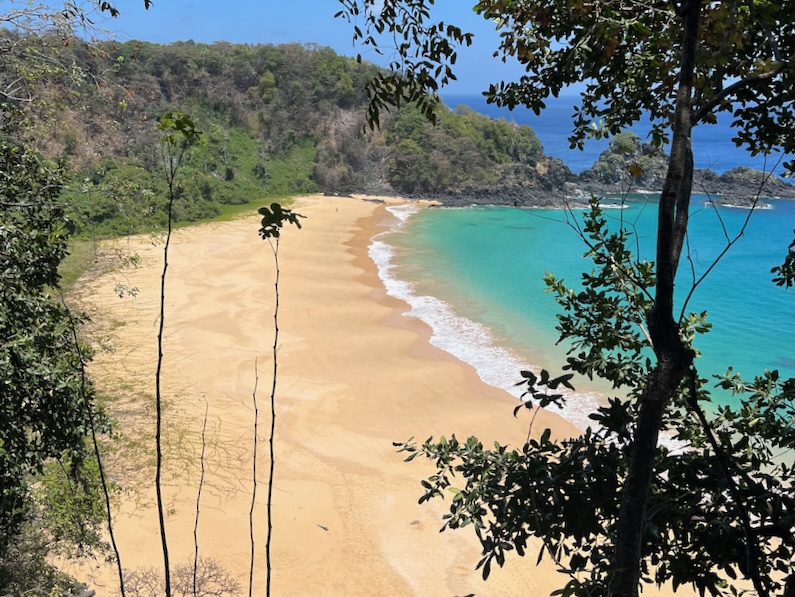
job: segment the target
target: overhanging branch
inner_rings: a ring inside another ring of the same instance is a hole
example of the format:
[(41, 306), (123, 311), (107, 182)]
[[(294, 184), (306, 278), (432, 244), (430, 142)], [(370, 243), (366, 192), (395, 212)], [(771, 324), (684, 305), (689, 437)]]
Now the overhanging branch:
[(778, 67), (772, 70), (739, 80), (720, 91), (714, 98), (701, 107), (694, 113), (693, 120), (694, 125), (700, 122), (722, 102), (735, 93), (743, 89), (753, 87), (764, 84), (772, 79), (786, 68), (790, 66), (790, 62), (781, 62)]

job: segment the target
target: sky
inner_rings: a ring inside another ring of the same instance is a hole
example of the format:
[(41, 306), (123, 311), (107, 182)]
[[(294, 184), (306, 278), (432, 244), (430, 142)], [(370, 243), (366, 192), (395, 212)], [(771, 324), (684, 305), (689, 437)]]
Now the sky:
[[(312, 43), (333, 48), (339, 55), (353, 56), (360, 52), (363, 58), (377, 64), (385, 64), (385, 59), (362, 47), (355, 47), (352, 41), (353, 25), (333, 17), (343, 6), (336, 0), (225, 0), (154, 0), (149, 10), (145, 10), (143, 0), (116, 0), (114, 4), (121, 13), (119, 17), (105, 21), (99, 26), (110, 31), (116, 39), (123, 41), (134, 39), (163, 44), (189, 40), (205, 43), (220, 41), (254, 44)], [(474, 46), (459, 49), (456, 71), (459, 80), (449, 86), (445, 92), (459, 94), (480, 93), (488, 88), (489, 84), (521, 75), (520, 67), (516, 64), (506, 65), (492, 55), (498, 44), (498, 38), (493, 25), (470, 10), (475, 1), (439, 0), (432, 13), (432, 20), (450, 22), (475, 35)]]

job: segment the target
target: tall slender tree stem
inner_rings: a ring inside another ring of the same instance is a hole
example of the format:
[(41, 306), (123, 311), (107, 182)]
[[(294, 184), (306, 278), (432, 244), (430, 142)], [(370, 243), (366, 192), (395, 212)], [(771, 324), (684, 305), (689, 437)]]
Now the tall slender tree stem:
[(249, 597), (253, 595), (253, 583), (255, 548), (254, 519), (254, 511), (256, 502), (257, 488), (257, 463), (258, 441), (258, 413), (257, 394), (259, 377), (257, 360), (255, 358), (255, 381), (252, 396), (254, 411), (253, 457), (252, 474), (252, 479), (253, 485), (251, 502), (249, 514), (250, 550), (249, 589)]
[(163, 352), (162, 348), (164, 323), (166, 274), (168, 266), (168, 249), (171, 233), (171, 213), (172, 201), (169, 199), (168, 210), (168, 232), (164, 252), (164, 260), (161, 281), (160, 312), (158, 338), (158, 357), (156, 374), (156, 470), (155, 485), (159, 524), (165, 571), (165, 588), (166, 596), (170, 597), (170, 577), (168, 548), (164, 516), (164, 510), (161, 484), (162, 464), (162, 406), (161, 377), (163, 357)]
[(94, 412), (92, 405), (88, 397), (87, 386), (86, 366), (81, 351), (77, 331), (77, 325), (71, 311), (65, 302), (63, 294), (61, 294), (61, 301), (69, 318), (75, 350), (78, 357), (80, 369), (80, 390), (88, 416), (94, 454), (96, 459), (103, 491), (106, 512), (108, 532), (112, 548), (114, 553), (119, 581), (119, 588), (121, 597), (126, 597), (123, 570), (119, 551), (114, 532), (112, 518), (112, 511), (109, 492), (102, 462), (100, 450), (95, 427)]
[(164, 168), (168, 179), (169, 197), (167, 208), (167, 233), (164, 248), (163, 266), (161, 275), (159, 327), (157, 337), (158, 358), (155, 377), (156, 395), (156, 473), (155, 480), (156, 498), (160, 533), (164, 564), (164, 588), (166, 597), (171, 597), (171, 582), (169, 556), (165, 522), (161, 481), (162, 471), (162, 393), (161, 384), (163, 357), (163, 341), (165, 310), (165, 300), (166, 278), (168, 267), (168, 253), (173, 226), (172, 218), (175, 193), (174, 182), (178, 166), (175, 162), (174, 156), (170, 153), (164, 157)]
[(201, 448), (200, 459), (201, 471), (196, 501), (196, 510), (193, 533), (194, 541), (193, 583), (193, 593), (194, 597), (199, 597), (197, 582), (199, 555), (198, 529), (199, 525), (201, 497), (205, 476), (206, 431), (208, 416), (209, 405), (205, 396), (205, 410), (201, 435)]
[(272, 502), (274, 471), (274, 441), (276, 417), (275, 399), (277, 384), (277, 354), (279, 331), (278, 317), (279, 313), (279, 281), (280, 273), (278, 256), (279, 246), (279, 237), (276, 237), (274, 245), (269, 238), (274, 257), (275, 271), (275, 280), (274, 333), (274, 340), (272, 348), (273, 365), (272, 376), (272, 384), (270, 400), (271, 416), (271, 424), (269, 440), (270, 460), (267, 505), (267, 524), (266, 557), (267, 576), (266, 585), (266, 597), (271, 595), (271, 572), (272, 568), (271, 560), (272, 524)]

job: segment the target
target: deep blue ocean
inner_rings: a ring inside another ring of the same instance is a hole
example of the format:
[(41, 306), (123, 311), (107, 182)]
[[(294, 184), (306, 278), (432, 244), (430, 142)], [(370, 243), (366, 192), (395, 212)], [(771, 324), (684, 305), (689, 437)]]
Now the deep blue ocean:
[[(559, 308), (541, 280), (548, 271), (576, 287), (581, 273), (592, 266), (583, 256), (585, 248), (562, 211), (492, 207), (456, 209), (424, 209), (408, 206), (392, 208), (387, 232), (374, 239), (370, 250), (389, 292), (411, 304), (410, 316), (420, 317), (433, 328), (433, 343), (475, 366), (484, 381), (511, 391), (523, 367), (545, 368), (556, 374), (565, 362), (566, 346), (557, 345), (556, 318)], [(795, 375), (795, 294), (772, 284), (770, 269), (782, 261), (795, 228), (795, 201), (767, 199), (765, 209), (749, 210), (705, 205), (705, 196), (693, 196), (689, 238), (677, 281), (680, 310), (686, 293), (726, 246), (726, 237), (735, 238), (749, 219), (744, 234), (696, 289), (685, 308), (688, 313), (706, 311), (714, 328), (695, 343), (703, 355), (696, 362), (702, 378), (725, 372), (729, 366), (749, 378), (767, 369), (778, 369), (785, 377)], [(546, 116), (534, 125), (547, 153), (561, 158), (576, 171), (591, 165), (605, 145), (588, 147), (585, 152), (570, 151), (566, 139), (571, 103), (552, 106), (552, 114), (569, 114), (565, 117)], [(650, 195), (632, 195), (622, 208), (609, 209), (606, 213), (617, 226), (621, 221), (631, 223), (637, 232), (637, 250), (641, 257), (653, 260), (657, 197)], [(588, 414), (611, 389), (582, 378), (563, 415), (584, 428)], [(741, 152), (718, 148), (715, 139), (705, 143), (713, 158), (696, 157), (697, 168), (707, 159), (718, 173), (738, 165), (761, 166)], [(536, 116), (523, 117), (515, 111), (512, 118), (525, 125)], [(496, 115), (471, 101), (473, 109)], [(732, 401), (731, 397), (720, 393), (718, 401)], [(694, 141), (694, 152), (698, 155), (701, 143)]]

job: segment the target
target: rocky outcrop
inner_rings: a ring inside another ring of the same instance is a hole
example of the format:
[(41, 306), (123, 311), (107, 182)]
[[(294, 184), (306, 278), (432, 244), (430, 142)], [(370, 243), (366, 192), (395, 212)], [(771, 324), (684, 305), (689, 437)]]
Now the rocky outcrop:
[[(642, 142), (635, 133), (623, 133), (613, 138), (607, 150), (602, 153), (593, 167), (578, 175), (574, 175), (561, 159), (543, 156), (536, 164), (513, 163), (502, 166), (495, 181), (479, 184), (470, 184), (453, 192), (433, 193), (418, 193), (417, 197), (436, 199), (447, 206), (498, 205), (525, 207), (563, 207), (567, 198), (586, 198), (592, 195), (611, 195), (640, 191), (661, 192), (667, 168), (668, 156), (665, 151)], [(694, 174), (693, 192), (708, 194), (714, 201), (728, 205), (749, 206), (760, 197), (795, 198), (795, 186), (771, 175), (745, 167), (739, 167), (720, 175), (710, 170), (697, 170)], [(396, 194), (382, 179), (369, 190), (386, 195)]]
[[(666, 152), (641, 141), (634, 133), (623, 133), (616, 136), (591, 169), (582, 173), (567, 184), (569, 195), (587, 196), (591, 194), (617, 194), (635, 191), (661, 192), (667, 170), (668, 156)], [(719, 203), (742, 206), (750, 206), (760, 198), (778, 197), (795, 199), (795, 186), (771, 174), (745, 167), (737, 167), (720, 175), (708, 169), (694, 171), (693, 192), (706, 194)]]
[(609, 192), (613, 189), (661, 189), (667, 171), (668, 155), (663, 149), (641, 141), (637, 134), (630, 132), (617, 134), (610, 142), (608, 149), (603, 152), (592, 168), (581, 173), (577, 182), (580, 188), (585, 191), (598, 193)]
[(750, 206), (760, 198), (776, 197), (787, 198), (795, 198), (795, 185), (788, 183), (773, 175), (745, 167), (738, 167), (719, 175), (709, 170), (696, 171), (694, 175), (694, 191), (714, 196), (716, 201), (727, 205)]
[[(475, 205), (532, 206), (551, 207), (564, 207), (569, 185), (577, 179), (561, 159), (543, 156), (536, 164), (527, 164), (515, 163), (502, 166), (494, 181), (469, 184), (453, 192), (417, 193), (415, 198), (425, 198), (437, 200), (450, 207), (461, 207)], [(394, 190), (382, 182), (377, 194), (394, 195)]]
[[(759, 198), (795, 198), (795, 186), (773, 175), (745, 167), (738, 167), (720, 175), (708, 169), (694, 171), (693, 192), (709, 195), (714, 202), (742, 206), (750, 205)], [(620, 194), (639, 191), (658, 192), (662, 190), (663, 179), (656, 180), (644, 177), (638, 179), (627, 176), (613, 178), (619, 182), (609, 182), (609, 179), (597, 179), (590, 175), (583, 173), (567, 186), (569, 196), (588, 196), (592, 194)]]

